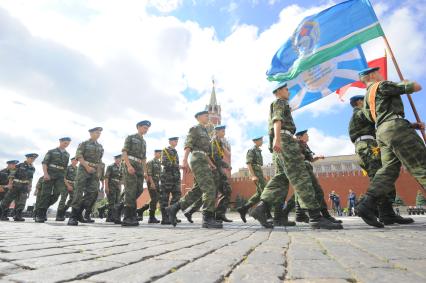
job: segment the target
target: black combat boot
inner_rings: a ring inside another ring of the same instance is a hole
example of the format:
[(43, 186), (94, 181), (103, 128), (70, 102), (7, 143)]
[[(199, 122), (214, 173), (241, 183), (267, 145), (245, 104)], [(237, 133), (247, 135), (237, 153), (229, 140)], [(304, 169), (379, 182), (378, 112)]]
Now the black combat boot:
[(0, 208), (0, 221), (9, 221), (9, 218), (7, 216), (8, 209), (4, 209), (4, 210)]
[(248, 212), (251, 206), (252, 205), (246, 204), (242, 206), (238, 208), (237, 207), (237, 211), (238, 211), (243, 222), (245, 223), (247, 222), (246, 219), (246, 215)]
[(410, 224), (414, 222), (414, 219), (410, 218), (405, 218), (399, 215), (395, 214), (392, 204), (391, 200), (390, 200), (386, 198), (386, 199), (381, 202), (378, 207), (379, 213), (379, 220), (385, 225), (391, 225), (396, 223), (399, 224)]
[(340, 220), (337, 220), (337, 219), (331, 216), (327, 208), (323, 208), (322, 210), (321, 208), (321, 213), (323, 217), (329, 220), (330, 222), (335, 223), (344, 223)]
[(145, 205), (138, 209), (136, 211), (138, 217), (138, 221), (143, 221), (143, 215), (145, 211), (149, 209), (149, 204), (145, 204)]
[(312, 210), (308, 210), (309, 216), (309, 222), (312, 229), (319, 229), (336, 230), (343, 229), (343, 226), (339, 223), (333, 223), (321, 215), (321, 213), (319, 209), (316, 209)]
[(80, 210), (73, 208), (72, 207), (71, 215), (68, 221), (67, 225), (73, 226), (77, 226), (78, 224), (78, 219), (80, 214), (81, 214)]
[(44, 223), (46, 220), (45, 221), (47, 209), (44, 209), (40, 208), (38, 209), (37, 209), (35, 221), (37, 223)]
[(306, 213), (306, 210), (301, 208), (299, 203), (297, 201), (295, 204), (295, 213), (296, 215), (295, 220), (296, 222), (300, 222), (309, 223), (309, 217)]
[(198, 209), (194, 207), (192, 207), (188, 212), (184, 213), (184, 216), (187, 218), (188, 222), (193, 223), (194, 221), (192, 219), (193, 212), (194, 214)]
[(268, 219), (267, 212), (269, 208), (268, 206), (265, 202), (261, 201), (260, 201), (256, 207), (251, 211), (250, 216), (251, 216), (260, 222), (261, 225), (266, 228), (273, 228), (273, 226), (272, 222), (269, 222)]
[(96, 221), (92, 219), (91, 218), (91, 211), (88, 209), (86, 209), (84, 215), (84, 217), (83, 217), (85, 221), (85, 223), (93, 223)]
[(371, 226), (373, 226), (378, 228), (382, 228), (385, 226), (380, 222), (378, 221), (376, 216), (375, 214), (377, 207), (377, 199), (370, 195), (365, 195), (363, 199), (360, 201), (356, 207), (356, 212), (358, 216), (362, 218), (364, 222)]
[(64, 221), (65, 219), (65, 211), (63, 210), (59, 210), (58, 208), (56, 217), (55, 221)]
[(223, 228), (223, 225), (215, 220), (214, 213), (206, 211), (203, 211), (202, 226), (202, 228), (215, 229), (219, 229)]
[(112, 215), (114, 222), (114, 224), (121, 224), (121, 217), (123, 208), (123, 204), (121, 203), (117, 204), (116, 204), (113, 209), (113, 215)]
[(170, 223), (175, 227), (177, 224), (177, 214), (179, 211), (181, 207), (179, 202), (176, 202), (176, 203), (166, 208), (166, 213), (168, 214)]
[(161, 222), (155, 217), (155, 210), (150, 210), (149, 213), (149, 218), (148, 223), (151, 224), (156, 224)]
[(281, 205), (277, 205), (274, 210), (274, 214), (273, 225), (276, 226), (295, 226), (296, 224), (295, 222), (291, 221), (288, 220), (288, 215), (290, 211), (290, 210), (280, 208), (282, 207)]
[(223, 222), (225, 222), (230, 223), (234, 221), (232, 220), (227, 218), (225, 214), (216, 214), (216, 221)]
[(160, 224), (163, 225), (171, 225), (171, 223), (169, 219), (169, 217), (167, 213), (165, 208), (161, 208), (162, 219), (161, 220)]
[(23, 210), (19, 209), (15, 211), (15, 216), (13, 217), (14, 221), (18, 222), (22, 222), (26, 220), (22, 217), (22, 211)]
[(139, 222), (137, 221), (136, 212), (136, 208), (124, 207), (124, 213), (123, 220), (121, 224), (123, 226), (138, 226), (139, 224)]

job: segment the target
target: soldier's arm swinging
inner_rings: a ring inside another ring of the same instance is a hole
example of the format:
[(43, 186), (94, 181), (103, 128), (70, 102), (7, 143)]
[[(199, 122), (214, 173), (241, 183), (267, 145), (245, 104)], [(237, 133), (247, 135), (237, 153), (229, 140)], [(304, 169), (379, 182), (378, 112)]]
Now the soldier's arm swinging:
[(273, 151), (277, 152), (281, 152), (281, 133), (280, 135), (282, 121), (280, 120), (276, 120), (273, 125), (274, 129), (273, 149)]
[(135, 174), (135, 170), (131, 164), (130, 163), (127, 153), (127, 151), (122, 151), (122, 158), (124, 161), (127, 167), (127, 169), (129, 173), (129, 174), (133, 175)]
[(247, 165), (249, 172), (249, 174), (253, 182), (259, 181), (258, 180), (258, 179), (254, 172), (252, 165), (253, 164), (248, 163)]
[(44, 163), (42, 164), (42, 168), (44, 175), (44, 180), (48, 181), (49, 179), (50, 181), (50, 177), (47, 170), (48, 169), (48, 165)]
[(182, 169), (183, 167), (184, 172), (189, 173), (190, 171), (190, 169), (188, 165), (188, 157), (191, 150), (191, 148), (187, 147), (184, 150), (184, 155), (182, 165)]

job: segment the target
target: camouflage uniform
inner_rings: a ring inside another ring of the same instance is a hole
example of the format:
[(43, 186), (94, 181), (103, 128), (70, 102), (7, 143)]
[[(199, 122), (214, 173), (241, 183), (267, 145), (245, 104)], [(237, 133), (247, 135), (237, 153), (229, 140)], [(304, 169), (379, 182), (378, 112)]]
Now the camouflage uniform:
[(41, 195), (41, 191), (44, 178), (42, 175), (38, 180), (36, 184), (35, 189), (36, 201), (34, 209), (34, 213), (36, 212), (38, 207), (38, 203), (40, 203)]
[(162, 151), (161, 164), (163, 166), (163, 170), (161, 176), (161, 207), (164, 208), (169, 206), (169, 199), (171, 193), (170, 205), (172, 205), (177, 202), (178, 202), (181, 196), (181, 178), (179, 164), (179, 159), (177, 151), (173, 147), (169, 146)]
[[(395, 182), (400, 174), (401, 162), (423, 187), (426, 187), (426, 150), (424, 142), (412, 127), (410, 123), (404, 119), (404, 108), (401, 95), (405, 94), (409, 94), (413, 92), (413, 83), (409, 82), (399, 84), (388, 81), (381, 81), (378, 87), (375, 100), (377, 120), (376, 121), (376, 135), (377, 143), (380, 147), (382, 167), (378, 169), (373, 179), (370, 184), (367, 195), (377, 198), (382, 198), (393, 191)], [(374, 121), (370, 113), (370, 106), (369, 97), (372, 84), (367, 89), (367, 93), (364, 100), (364, 106), (363, 110), (366, 117), (372, 122)]]
[(229, 168), (229, 165), (223, 161), (224, 153), (224, 146), (222, 141), (218, 138), (214, 138), (211, 142), (211, 146), (210, 155), (212, 160), (216, 167), (216, 169), (212, 171), (216, 187), (216, 192), (220, 195), (216, 210), (216, 215), (225, 215), (227, 209), (230, 201), (232, 190), (228, 180), (228, 178), (223, 169)]
[(124, 207), (127, 207), (136, 213), (137, 200), (143, 191), (144, 173), (143, 163), (146, 158), (146, 143), (143, 137), (139, 134), (135, 134), (127, 137), (124, 144), (122, 151), (127, 153), (130, 163), (135, 170), (135, 174), (129, 174), (128, 169), (126, 165), (124, 167)]
[(9, 176), (16, 170), (12, 170), (8, 168), (7, 168), (0, 170), (0, 185), (3, 189), (5, 191), (1, 192), (0, 193), (0, 202), (3, 200), (6, 194), (9, 189), (7, 187), (5, 188), (4, 186), (7, 186), (9, 182)]
[(154, 213), (157, 208), (157, 205), (159, 200), (160, 180), (161, 173), (162, 169), (161, 167), (161, 163), (158, 159), (154, 158), (152, 160), (147, 163), (147, 175), (151, 177), (154, 182), (155, 188), (153, 188), (151, 183), (149, 181), (148, 184), (148, 191), (151, 199), (149, 207), (150, 211), (154, 211)]
[(256, 146), (252, 147), (254, 148), (249, 149), (246, 155), (246, 164), (250, 164), (252, 167), (255, 175), (258, 179), (256, 183), (256, 193), (247, 201), (247, 205), (252, 206), (260, 201), (260, 197), (263, 191), (266, 184), (265, 177), (264, 179), (262, 167), (263, 165), (263, 159), (261, 151), (261, 149)]
[(37, 204), (37, 210), (46, 210), (57, 201), (60, 195), (66, 190), (64, 181), (65, 171), (68, 165), (69, 160), (70, 156), (66, 150), (61, 150), (58, 148), (54, 148), (56, 149), (49, 150), (43, 159), (42, 164), (47, 166), (47, 171), (50, 177), (50, 180), (44, 180), (42, 184), (42, 188), (40, 192), (41, 195)]
[(73, 198), (71, 205), (74, 209), (80, 213), (85, 209), (90, 209), (93, 204), (96, 200), (98, 196), (99, 184), (99, 180), (98, 167), (101, 166), (101, 161), (104, 151), (103, 146), (96, 141), (90, 139), (79, 144), (76, 153), (76, 160), (82, 158), (89, 163), (89, 166), (97, 170), (92, 173), (88, 173), (81, 163), (78, 168), (75, 180)]
[(115, 206), (120, 203), (121, 187), (121, 170), (120, 166), (115, 163), (113, 163), (107, 167), (105, 175), (106, 182), (108, 182), (108, 184), (109, 192), (107, 193), (108, 205), (108, 214), (111, 214), (113, 210), (114, 206)]
[(16, 170), (10, 174), (9, 179), (13, 179), (13, 183), (12, 188), (8, 190), (1, 204), (1, 209), (3, 213), (9, 208), (11, 202), (14, 201), (15, 203), (15, 211), (20, 214), (25, 207), (25, 204), (28, 197), (29, 191), (30, 193), (32, 181), (35, 170), (34, 166), (25, 161), (16, 165)]
[(190, 191), (179, 201), (180, 207), (183, 211), (185, 210), (194, 203), (201, 197), (203, 202), (203, 212), (207, 212), (213, 214), (215, 211), (215, 203), (216, 189), (211, 168), (209, 166), (207, 158), (209, 158), (208, 154), (210, 150), (210, 138), (206, 128), (200, 124), (193, 127), (189, 130), (185, 144), (185, 148), (190, 148), (192, 153), (190, 161), (190, 165), (194, 176), (194, 185), (191, 191)]
[[(298, 195), (300, 204), (302, 208), (311, 209), (319, 209), (319, 204), (316, 198), (314, 189), (312, 183), (311, 177), (304, 161), (304, 157), (300, 154), (301, 150), (299, 144), (293, 136), (296, 129), (291, 113), (290, 107), (287, 100), (281, 99), (276, 99), (271, 105), (271, 110), (269, 116), (269, 124), (270, 138), (273, 138), (273, 125), (275, 121), (281, 121), (282, 125), (281, 134), (281, 146), (282, 150), (280, 153), (276, 153), (277, 157), (283, 164), (284, 172)], [(272, 187), (267, 187), (263, 192), (261, 196), (261, 200), (268, 205), (272, 205), (276, 200), (279, 189), (282, 190), (283, 186), (274, 186)]]
[[(61, 196), (58, 207), (58, 212), (65, 213), (67, 209), (71, 206), (74, 191), (69, 191), (65, 188), (61, 194)], [(65, 179), (73, 188), (74, 190), (74, 184), (77, 171), (77, 167), (75, 167), (71, 165), (70, 164), (67, 168), (65, 175)], [(68, 196), (69, 196), (68, 201), (66, 201)]]

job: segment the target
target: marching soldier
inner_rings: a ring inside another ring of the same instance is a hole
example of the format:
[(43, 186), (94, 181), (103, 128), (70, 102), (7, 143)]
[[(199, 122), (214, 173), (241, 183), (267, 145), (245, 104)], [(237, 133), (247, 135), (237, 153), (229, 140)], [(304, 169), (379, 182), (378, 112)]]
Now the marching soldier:
[[(332, 223), (321, 215), (320, 206), (316, 198), (311, 179), (303, 158), (300, 148), (299, 143), (294, 139), (293, 135), (296, 129), (288, 102), (289, 94), (286, 83), (278, 83), (274, 89), (273, 92), (277, 99), (271, 104), (269, 116), (269, 134), (273, 141), (272, 144), (273, 151), (277, 153), (277, 157), (282, 161), (286, 176), (292, 185), (298, 195), (300, 203), (302, 207), (308, 209), (310, 224), (313, 229), (343, 229), (340, 223)], [(271, 228), (272, 224), (268, 220), (267, 212), (279, 194), (278, 190), (282, 190), (284, 187), (277, 187), (273, 188), (267, 187), (262, 193), (260, 198), (261, 200), (254, 210), (252, 211), (251, 216), (258, 220), (264, 227)]]
[(160, 192), (160, 180), (162, 167), (161, 169), (161, 163), (160, 159), (162, 154), (162, 150), (155, 150), (154, 154), (154, 158), (147, 163), (147, 172), (148, 178), (147, 182), (148, 190), (150, 196), (149, 211), (149, 218), (148, 223), (154, 223), (152, 224), (161, 223), (157, 218), (156, 220), (155, 214), (159, 200)]
[(416, 132), (415, 129), (424, 129), (424, 123), (411, 123), (404, 119), (404, 106), (402, 100), (401, 95), (420, 91), (421, 87), (418, 83), (409, 81), (404, 81), (400, 83), (396, 83), (388, 81), (384, 81), (377, 68), (369, 68), (359, 73), (361, 81), (367, 85), (367, 91), (364, 101), (363, 110), (365, 117), (376, 125), (376, 139), (381, 151), (381, 157), (382, 167), (378, 169), (374, 177), (364, 198), (361, 200), (356, 209), (358, 214), (367, 224), (377, 227), (383, 227), (382, 223), (378, 221), (374, 213), (379, 201), (387, 197), (390, 192), (394, 189), (394, 184), (400, 173), (401, 164), (403, 164), (422, 186), (426, 188), (426, 148), (423, 141)]
[[(354, 110), (349, 126), (349, 133), (351, 140), (355, 146), (355, 151), (360, 160), (360, 167), (366, 172), (370, 179), (370, 183), (372, 181), (376, 173), (382, 166), (380, 154), (380, 149), (377, 145), (375, 124), (366, 118), (362, 110), (364, 102), (364, 96), (359, 95), (350, 98), (350, 103)], [(411, 218), (404, 218), (396, 214), (393, 209), (393, 205), (396, 195), (396, 189), (394, 185), (393, 188), (386, 197), (381, 200), (378, 207), (379, 219), (384, 225), (389, 225), (394, 223), (403, 224), (409, 224), (415, 221)]]
[(120, 200), (121, 190), (121, 172), (120, 168), (121, 158), (121, 154), (114, 156), (114, 163), (108, 166), (106, 170), (105, 177), (105, 193), (107, 197), (108, 201), (108, 210), (106, 220), (106, 222), (114, 222), (113, 215), (112, 216), (114, 207), (118, 204)]
[[(202, 196), (203, 202), (203, 217), (202, 228), (223, 228), (222, 223), (217, 222), (215, 219), (215, 208), (216, 190), (212, 170), (216, 169), (216, 167), (209, 156), (210, 146), (210, 138), (206, 127), (208, 123), (208, 111), (202, 111), (195, 114), (195, 117), (199, 124), (190, 129), (185, 144), (185, 153), (182, 166), (184, 170), (192, 170), (195, 181), (193, 188), (178, 202), (173, 205), (169, 206), (166, 210), (169, 216), (171, 222), (175, 227), (177, 223), (176, 215), (181, 208), (182, 212), (194, 203)], [(188, 166), (188, 159), (189, 153), (192, 153), (190, 161), (191, 169)]]
[(72, 208), (72, 212), (67, 225), (77, 226), (79, 221), (83, 223), (85, 222), (82, 215), (83, 209), (90, 209), (92, 205), (97, 198), (98, 194), (99, 184), (98, 167), (101, 166), (104, 150), (102, 146), (98, 141), (102, 131), (102, 127), (96, 127), (89, 130), (90, 135), (89, 139), (79, 144), (75, 156), (79, 162), (79, 168), (78, 166), (75, 182), (73, 199), (71, 204)]
[(162, 214), (162, 224), (171, 224), (167, 222), (168, 217), (165, 213), (165, 208), (178, 202), (181, 197), (181, 180), (179, 160), (178, 154), (176, 148), (179, 138), (177, 137), (170, 137), (169, 140), (169, 146), (163, 149), (161, 157), (161, 165), (163, 166), (163, 170), (161, 176), (161, 199), (160, 203)]
[[(256, 192), (250, 198), (246, 203), (246, 204), (236, 210), (240, 213), (241, 220), (246, 223), (246, 215), (249, 209), (260, 201), (260, 197), (266, 184), (262, 169), (263, 163), (263, 159), (260, 147), (263, 145), (263, 137), (257, 137), (252, 140), (254, 144), (253, 148), (249, 149), (246, 156), (246, 163), (248, 167), (249, 173), (251, 180), (255, 183), (256, 187)], [(272, 219), (272, 217), (269, 210), (267, 211), (268, 219)]]
[[(16, 169), (16, 165), (20, 162), (17, 160), (10, 160), (5, 163), (7, 163), (7, 167), (1, 170), (0, 173), (0, 202), (3, 200), (6, 194), (9, 189), (8, 185), (9, 183), (9, 177)], [(1, 211), (0, 213), (1, 215)]]
[(122, 223), (122, 226), (135, 226), (139, 225), (136, 214), (137, 202), (137, 198), (143, 193), (143, 188), (144, 176), (146, 179), (146, 142), (143, 137), (148, 131), (151, 125), (150, 121), (145, 120), (136, 124), (137, 133), (129, 136), (126, 138), (122, 152), (122, 158), (124, 161), (124, 215)]
[(9, 176), (9, 182), (8, 187), (10, 188), (6, 194), (1, 204), (1, 208), (2, 214), (0, 220), (5, 221), (9, 220), (7, 216), (9, 206), (12, 201), (16, 202), (15, 203), (15, 212), (14, 221), (25, 221), (22, 216), (22, 212), (25, 207), (25, 203), (29, 193), (31, 191), (32, 181), (35, 170), (33, 163), (38, 156), (39, 155), (35, 153), (32, 153), (25, 155), (26, 159), (24, 162), (20, 163), (16, 166), (16, 170)]
[[(65, 214), (68, 209), (71, 205), (73, 196), (74, 184), (77, 171), (77, 167), (78, 161), (74, 156), (72, 159), (71, 157), (71, 165), (68, 166), (65, 175), (64, 181), (66, 189), (62, 191), (61, 196), (59, 203), (57, 212), (56, 221), (64, 221), (65, 219)], [(68, 197), (68, 202), (67, 200)]]
[(65, 183), (64, 179), (70, 156), (66, 149), (72, 140), (68, 137), (59, 139), (60, 145), (56, 148), (48, 151), (42, 162), (42, 166), (44, 175), (41, 191), (37, 193), (42, 195), (39, 196), (39, 201), (37, 204), (36, 218), (35, 223), (44, 223), (45, 221), (46, 215), (48, 208), (56, 202), (61, 194), (65, 191)]

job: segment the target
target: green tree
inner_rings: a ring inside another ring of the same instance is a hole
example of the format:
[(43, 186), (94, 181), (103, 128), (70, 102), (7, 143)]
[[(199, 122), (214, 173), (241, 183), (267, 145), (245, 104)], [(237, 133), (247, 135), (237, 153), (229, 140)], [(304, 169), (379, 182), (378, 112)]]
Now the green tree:
[(398, 195), (396, 195), (395, 199), (394, 204), (398, 206), (404, 206), (405, 204), (402, 198)]
[(417, 191), (416, 202), (416, 206), (425, 206), (426, 204), (426, 199), (420, 190)]

